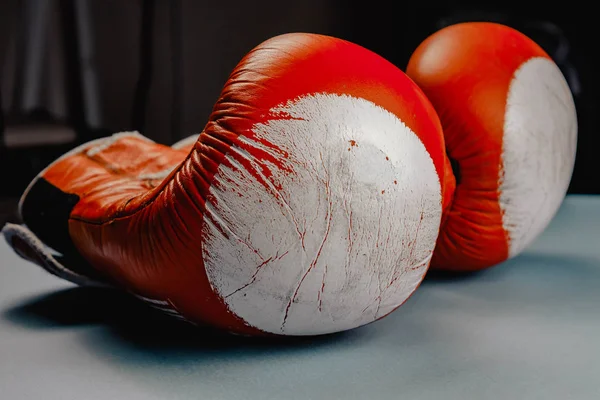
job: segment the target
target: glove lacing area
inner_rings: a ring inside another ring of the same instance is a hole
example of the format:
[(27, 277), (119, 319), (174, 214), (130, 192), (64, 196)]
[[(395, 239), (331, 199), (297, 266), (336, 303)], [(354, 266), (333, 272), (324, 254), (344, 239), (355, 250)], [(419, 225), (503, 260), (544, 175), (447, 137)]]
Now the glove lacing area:
[(71, 257), (60, 254), (46, 245), (30, 230), (26, 226), (12, 223), (8, 223), (2, 228), (2, 233), (6, 241), (20, 257), (41, 267), (48, 272), (60, 278), (81, 286), (90, 286), (113, 287), (110, 283), (99, 276), (92, 277), (76, 271), (80, 269), (92, 271), (92, 269), (86, 261), (79, 257)]
[[(73, 149), (61, 157), (39, 174), (26, 189), (19, 203), (19, 216), (23, 223), (7, 223), (1, 231), (7, 243), (20, 257), (41, 267), (53, 275), (79, 285), (106, 286), (113, 286), (105, 275), (99, 272), (86, 260), (79, 253), (71, 242), (68, 232), (68, 222), (72, 210), (79, 200), (79, 195), (64, 192), (44, 179), (44, 173), (61, 160), (83, 152), (92, 157), (101, 153), (123, 138), (133, 138), (154, 144), (154, 142), (136, 132), (119, 132), (111, 136), (86, 143)], [(153, 187), (155, 182), (164, 179), (173, 169), (169, 168), (158, 171), (152, 171), (140, 174), (137, 179), (149, 181), (149, 186)]]

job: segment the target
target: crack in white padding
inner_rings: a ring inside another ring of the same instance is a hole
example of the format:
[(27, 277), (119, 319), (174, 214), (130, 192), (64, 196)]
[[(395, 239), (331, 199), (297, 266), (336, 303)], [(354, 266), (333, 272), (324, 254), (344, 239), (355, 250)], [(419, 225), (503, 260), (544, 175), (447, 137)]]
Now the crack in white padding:
[(509, 237), (509, 256), (513, 257), (530, 245), (545, 228), (556, 213), (564, 198), (569, 185), (574, 166), (577, 140), (577, 119), (575, 107), (570, 89), (559, 68), (553, 61), (542, 57), (529, 59), (516, 72), (510, 85), (505, 116), (502, 159), (503, 169), (499, 178), (499, 201), (503, 214), (503, 226)]
[[(224, 300), (229, 309), (251, 326), (267, 332), (292, 335), (324, 334), (354, 328), (371, 322), (389, 313), (404, 302), (418, 286), (427, 270), (438, 233), (441, 215), (441, 192), (440, 181), (431, 157), (419, 138), (393, 114), (369, 101), (348, 96), (318, 94), (304, 96), (272, 110), (272, 120), (254, 126), (252, 135), (238, 137), (241, 145), (232, 147), (215, 175), (206, 204), (203, 228), (204, 241), (202, 248), (206, 271), (214, 289)], [(253, 157), (260, 150), (278, 159), (281, 165)]]

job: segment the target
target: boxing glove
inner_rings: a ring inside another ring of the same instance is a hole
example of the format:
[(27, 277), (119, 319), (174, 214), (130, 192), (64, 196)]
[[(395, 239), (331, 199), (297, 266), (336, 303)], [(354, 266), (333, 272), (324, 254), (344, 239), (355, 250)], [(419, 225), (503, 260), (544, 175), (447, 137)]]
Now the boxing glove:
[(457, 24), (439, 30), (420, 44), (410, 58), (406, 72), (426, 94), (437, 111), (442, 123), (447, 151), (454, 167), (454, 177), (449, 177), (455, 189), (451, 205), (444, 214), (442, 226), (432, 261), (432, 268), (456, 271), (480, 270), (500, 263), (519, 254), (532, 243), (551, 221), (566, 194), (574, 166), (577, 137), (577, 117), (573, 98), (568, 85), (557, 65), (535, 42), (516, 30), (500, 24), (478, 22)]
[(245, 335), (317, 335), (347, 330), (376, 321), (396, 309), (416, 290), (428, 268), (438, 234), (446, 193), (444, 176), (447, 161), (439, 118), (425, 95), (399, 68), (363, 47), (336, 38), (314, 34), (286, 34), (269, 39), (248, 53), (230, 75), (202, 133), (189, 143), (168, 147), (153, 142), (136, 133), (123, 133), (78, 147), (49, 166), (33, 181), (21, 199), (20, 211), (26, 226), (8, 225), (4, 236), (20, 255), (41, 265), (53, 273), (77, 283), (110, 285), (121, 288), (181, 319)]

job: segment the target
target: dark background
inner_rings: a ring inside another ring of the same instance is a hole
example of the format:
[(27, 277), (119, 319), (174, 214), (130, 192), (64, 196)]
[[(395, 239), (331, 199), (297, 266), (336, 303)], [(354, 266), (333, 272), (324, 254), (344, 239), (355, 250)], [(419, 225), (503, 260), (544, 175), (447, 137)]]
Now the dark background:
[[(167, 0), (142, 1), (106, 0), (1, 0), (0, 5), (0, 87), (4, 130), (0, 128), (0, 168), (3, 183), (0, 187), (0, 209), (14, 207), (15, 200), (33, 176), (56, 157), (77, 144), (112, 132), (135, 129), (157, 141), (170, 144), (202, 129), (228, 75), (243, 55), (262, 41), (281, 33), (299, 31), (328, 34), (355, 42), (378, 53), (404, 69), (412, 52), (421, 41), (436, 30), (452, 22), (482, 20), (502, 22), (523, 31), (544, 47), (560, 66), (568, 80), (576, 100), (579, 123), (579, 136), (576, 166), (569, 192), (600, 194), (600, 180), (593, 175), (597, 130), (600, 125), (599, 79), (600, 61), (597, 54), (597, 23), (594, 13), (581, 2), (556, 3), (552, 6), (521, 1), (512, 5), (504, 1), (476, 2), (449, 1), (444, 3), (426, 2), (427, 6), (371, 1), (354, 3), (338, 0), (308, 0), (293, 2), (266, 0), (253, 2), (233, 0), (225, 1)], [(34, 96), (30, 93), (36, 82), (40, 83)]]

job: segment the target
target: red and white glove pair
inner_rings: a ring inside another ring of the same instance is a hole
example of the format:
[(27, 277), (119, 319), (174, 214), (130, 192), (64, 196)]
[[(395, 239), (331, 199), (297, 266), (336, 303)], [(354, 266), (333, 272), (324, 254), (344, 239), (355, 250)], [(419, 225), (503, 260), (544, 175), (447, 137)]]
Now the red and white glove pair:
[[(418, 288), (433, 258), (435, 268), (470, 270), (493, 265), (520, 251), (545, 227), (561, 202), (570, 178), (575, 153), (576, 121), (572, 97), (559, 70), (538, 46), (514, 30), (490, 24), (468, 24), (445, 29), (427, 40), (416, 50), (406, 73), (366, 48), (336, 38), (313, 34), (285, 34), (263, 42), (244, 57), (231, 74), (201, 135), (171, 147), (158, 144), (136, 133), (122, 133), (81, 146), (52, 163), (28, 187), (19, 206), (24, 225), (6, 225), (5, 237), (18, 254), (59, 276), (79, 284), (100, 284), (118, 287), (181, 319), (247, 335), (316, 335), (351, 329), (380, 319), (400, 306)], [(451, 168), (450, 157), (459, 165), (456, 178)]]

